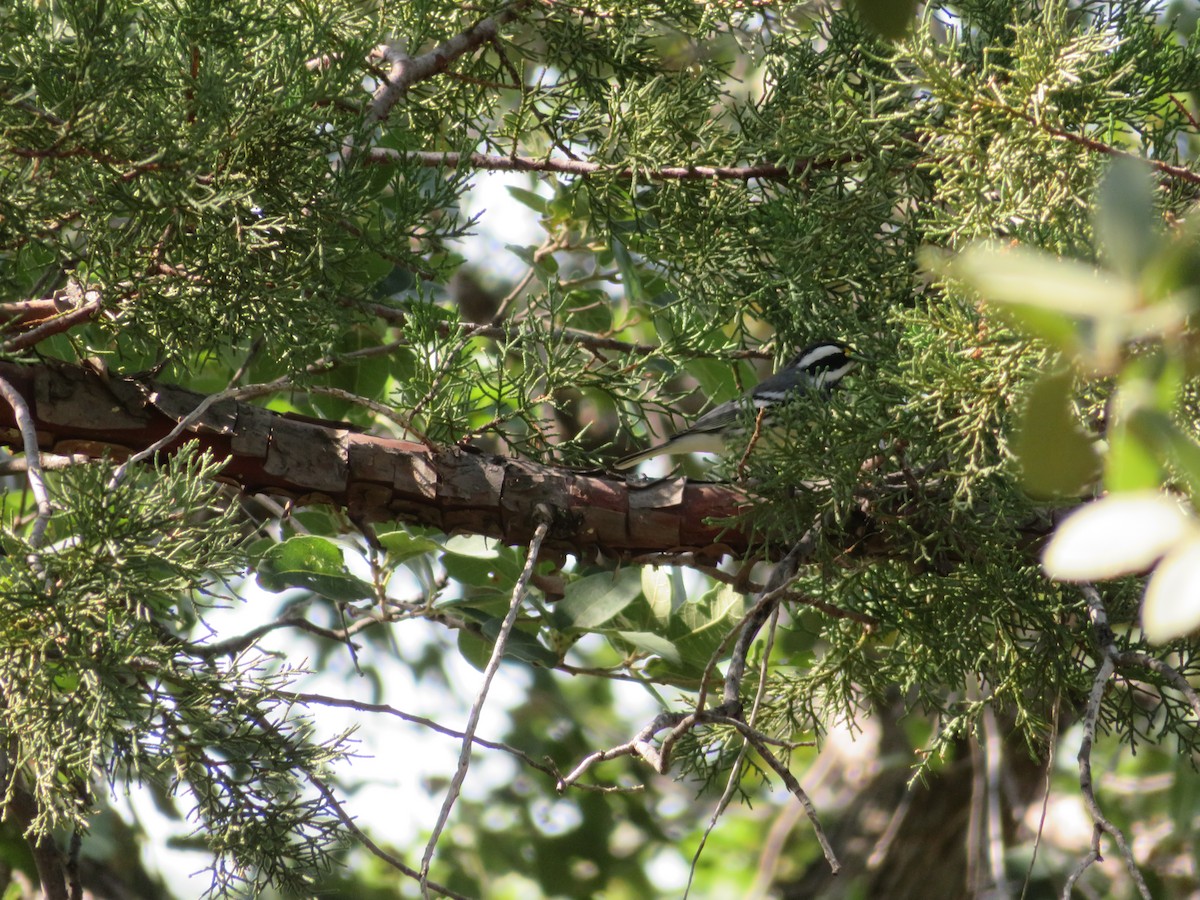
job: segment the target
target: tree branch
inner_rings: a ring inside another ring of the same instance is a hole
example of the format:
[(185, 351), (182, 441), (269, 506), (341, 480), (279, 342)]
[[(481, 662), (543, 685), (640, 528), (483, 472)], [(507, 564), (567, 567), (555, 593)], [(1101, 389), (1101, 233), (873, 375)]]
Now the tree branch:
[(369, 106), (367, 120), (369, 124), (383, 121), (412, 85), (431, 78), (445, 71), (454, 60), (486, 44), (497, 36), (501, 27), (516, 19), (521, 12), (531, 4), (531, 0), (518, 0), (488, 19), (481, 20), (463, 32), (452, 37), (432, 50), (417, 57), (410, 57), (401, 52), (389, 49), (384, 58), (391, 64), (384, 81), (375, 91)]
[[(426, 728), (437, 733), (461, 740), (466, 739), (466, 733), (445, 726), (429, 718), (405, 712), (386, 704), (368, 702), (311, 693), (278, 691), (279, 696), (294, 702), (352, 709), (369, 713), (383, 713)], [(537, 761), (521, 750), (506, 743), (487, 740), (474, 735), (471, 739), (474, 745), (507, 753), (520, 760), (524, 765), (550, 776), (557, 782), (562, 776), (556, 767)], [(628, 787), (575, 783), (574, 788), (602, 793), (636, 793), (642, 790), (641, 786)]]
[(14, 755), (18, 752), (15, 741), (9, 741), (8, 749), (0, 751), (0, 792), (5, 798), (4, 817), (11, 817), (28, 843), (45, 900), (69, 900), (65, 860), (53, 836), (44, 825), (35, 824), (41, 818), (37, 800), (31, 791), (23, 784), (23, 780), (14, 763)]
[(1108, 681), (1115, 669), (1119, 654), (1114, 645), (1114, 638), (1103, 601), (1095, 587), (1091, 585), (1083, 585), (1082, 590), (1086, 599), (1095, 638), (1101, 657), (1093, 682), (1083, 720), (1084, 734), (1077, 757), (1081, 792), (1094, 824), (1090, 851), (1070, 875), (1064, 888), (1063, 900), (1069, 900), (1071, 892), (1077, 880), (1092, 863), (1103, 859), (1100, 846), (1101, 835), (1106, 832), (1112, 836), (1119, 848), (1128, 870), (1144, 900), (1151, 900), (1151, 895), (1133, 857), (1132, 851), (1122, 831), (1105, 817), (1096, 799), (1091, 768), (1091, 754), (1097, 731), (1102, 698)]
[[(408, 866), (400, 859), (384, 850), (372, 841), (369, 836), (358, 827), (351, 816), (346, 811), (331, 789), (323, 780), (309, 773), (308, 780), (322, 795), (351, 834), (370, 852), (388, 865), (413, 879), (420, 879), (420, 873)], [(468, 897), (435, 882), (421, 879), (422, 886), (454, 900), (472, 900)]]
[(654, 168), (636, 168), (572, 159), (490, 155), (476, 152), (467, 154), (455, 152), (417, 151), (402, 152), (389, 148), (375, 147), (363, 154), (364, 162), (382, 165), (392, 165), (406, 161), (413, 161), (430, 168), (456, 168), (466, 167), (491, 171), (537, 172), (586, 177), (596, 175), (604, 175), (620, 180), (627, 180), (635, 177), (658, 181), (721, 180), (746, 181), (753, 180), (787, 182), (808, 172), (830, 168), (855, 160), (858, 154), (847, 154), (832, 160), (803, 160), (790, 165), (758, 164), (716, 166), (706, 165), (669, 166)]
[[(29, 544), (35, 549), (40, 546), (54, 508), (50, 499), (41, 465), (41, 459), (36, 426), (25, 397), (5, 378), (0, 377), (0, 396), (9, 406), (19, 430), (24, 450), (27, 480), (36, 503), (37, 513), (30, 533)], [(31, 561), (36, 565), (36, 559)]]
[(424, 891), (436, 846), (465, 780), (470, 764), (474, 736), (491, 683), (500, 664), (530, 578), (537, 563), (542, 544), (549, 530), (551, 518), (549, 509), (539, 508), (536, 513), (539, 520), (529, 547), (524, 567), (514, 586), (508, 611), (501, 625), (488, 663), (484, 671), (482, 684), (470, 711), (463, 737), (457, 768), (448, 788), (446, 797), (426, 847), (421, 863), (420, 880)]
[(1200, 184), (1200, 174), (1184, 167), (1171, 164), (1164, 161), (1150, 158), (1115, 147), (1089, 137), (1052, 126), (1029, 113), (1006, 104), (980, 99), (978, 102), (1001, 110), (1032, 125), (1046, 133), (1100, 154), (1135, 160), (1140, 163), (1146, 164), (1163, 175), (1193, 184)]
[[(35, 445), (56, 453), (123, 459), (149, 447), (168, 455), (191, 441), (227, 463), (220, 476), (247, 491), (283, 495), (298, 503), (328, 502), (343, 508), (355, 522), (402, 521), (432, 527), (444, 533), (462, 531), (493, 537), (511, 545), (528, 544), (533, 532), (532, 513), (539, 503), (552, 510), (554, 519), (545, 542), (546, 548), (593, 558), (598, 553), (616, 559), (653, 553), (693, 553), (711, 564), (724, 555), (747, 556), (755, 545), (752, 534), (710, 523), (734, 519), (747, 501), (743, 492), (727, 485), (674, 478), (634, 487), (599, 470), (572, 470), (455, 447), (442, 447), (357, 433), (344, 424), (277, 412), (229, 400), (211, 402), (203, 413), (191, 418), (205, 396), (162, 383), (101, 375), (87, 369), (56, 364), (24, 365), (0, 362), (0, 373), (24, 400), (36, 429)], [(16, 444), (16, 413), (0, 402), (0, 443)]]
[[(751, 743), (744, 737), (737, 757), (731, 766), (724, 790), (713, 810), (708, 823), (694, 852), (689, 871), (689, 876), (683, 897), (687, 900), (696, 874), (699, 862), (708, 839), (733, 798), (741, 779), (742, 766)], [(775, 606), (771, 619), (771, 627), (768, 633), (767, 642), (760, 663), (758, 684), (754, 701), (748, 721), (751, 728), (755, 728), (766, 688), (770, 658), (773, 647), (779, 615), (779, 607)]]
[(51, 297), (0, 305), (0, 332), (28, 328), (3, 340), (2, 349), (8, 352), (15, 352), (29, 348), (49, 337), (66, 331), (78, 324), (92, 319), (101, 309), (101, 294), (95, 290), (84, 290), (73, 280), (64, 291), (57, 292)]
[(1125, 651), (1118, 654), (1116, 661), (1118, 666), (1122, 668), (1135, 667), (1142, 667), (1162, 676), (1168, 680), (1171, 685), (1183, 695), (1191, 707), (1198, 720), (1200, 720), (1200, 695), (1179, 671), (1162, 660), (1139, 651)]

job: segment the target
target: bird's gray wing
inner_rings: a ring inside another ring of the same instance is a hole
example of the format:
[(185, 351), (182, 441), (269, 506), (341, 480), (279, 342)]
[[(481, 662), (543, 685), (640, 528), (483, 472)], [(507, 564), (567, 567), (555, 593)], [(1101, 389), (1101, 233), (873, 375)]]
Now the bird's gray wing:
[(728, 401), (715, 407), (700, 417), (685, 430), (686, 433), (720, 431), (739, 421), (742, 411), (748, 403), (748, 397), (744, 396), (734, 400)]
[(739, 422), (744, 410), (756, 410), (788, 400), (791, 395), (804, 391), (804, 385), (799, 382), (795, 373), (785, 371), (774, 374), (762, 381), (746, 394), (721, 404), (704, 414), (682, 433), (689, 433), (719, 431)]
[(789, 398), (789, 395), (802, 392), (805, 385), (799, 380), (795, 372), (785, 370), (770, 376), (755, 386), (749, 393), (750, 398), (754, 401), (755, 407), (759, 408), (763, 405), (763, 401), (774, 403), (781, 402)]

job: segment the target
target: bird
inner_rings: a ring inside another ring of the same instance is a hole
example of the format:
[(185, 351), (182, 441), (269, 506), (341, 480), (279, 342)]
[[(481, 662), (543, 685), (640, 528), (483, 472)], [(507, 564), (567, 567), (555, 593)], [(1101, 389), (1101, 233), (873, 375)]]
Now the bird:
[(703, 415), (690, 426), (663, 442), (620, 459), (611, 467), (618, 471), (631, 469), (643, 461), (666, 454), (683, 454), (695, 452), (720, 452), (725, 449), (727, 440), (743, 432), (744, 412), (749, 409), (771, 411), (797, 397), (813, 391), (825, 395), (858, 364), (851, 347), (842, 341), (826, 340), (811, 344), (800, 351), (781, 369), (738, 398), (722, 403)]

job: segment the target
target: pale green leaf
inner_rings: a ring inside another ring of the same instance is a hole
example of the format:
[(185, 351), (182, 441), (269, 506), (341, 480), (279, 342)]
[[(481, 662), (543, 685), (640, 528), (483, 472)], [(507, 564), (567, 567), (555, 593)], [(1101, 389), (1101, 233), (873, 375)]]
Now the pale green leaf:
[(626, 568), (617, 573), (601, 573), (587, 576), (566, 585), (564, 598), (554, 606), (555, 623), (561, 629), (593, 630), (607, 622), (627, 607), (641, 592), (641, 574), (637, 568)]
[(1144, 571), (1185, 537), (1197, 530), (1197, 523), (1182, 510), (1178, 502), (1160, 493), (1144, 491), (1135, 493), (1114, 494), (1079, 508), (1061, 523), (1044, 550), (1042, 564), (1047, 575), (1055, 580), (1072, 581), (1101, 580)]
[(1160, 644), (1191, 633), (1200, 628), (1200, 535), (1193, 533), (1192, 537), (1177, 544), (1155, 569), (1149, 581), (1142, 605), (1142, 627), (1149, 641)]

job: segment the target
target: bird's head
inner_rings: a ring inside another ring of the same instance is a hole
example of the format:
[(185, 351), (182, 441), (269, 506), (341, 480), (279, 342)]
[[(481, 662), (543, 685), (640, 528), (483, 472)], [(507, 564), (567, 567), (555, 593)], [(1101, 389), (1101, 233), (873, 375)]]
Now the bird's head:
[(827, 389), (837, 384), (841, 379), (858, 365), (853, 349), (843, 342), (837, 341), (821, 341), (812, 344), (799, 351), (785, 369), (793, 370), (809, 379), (815, 387)]

